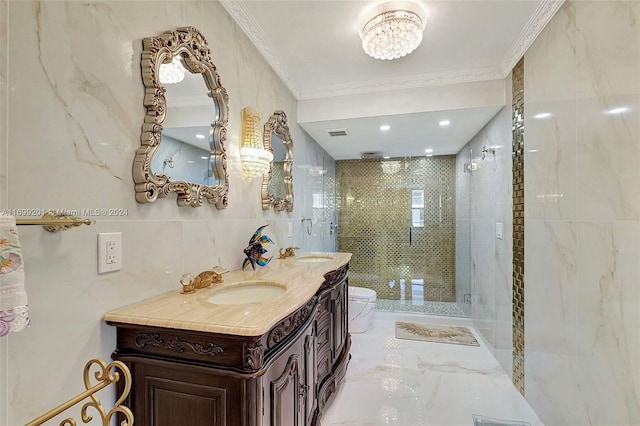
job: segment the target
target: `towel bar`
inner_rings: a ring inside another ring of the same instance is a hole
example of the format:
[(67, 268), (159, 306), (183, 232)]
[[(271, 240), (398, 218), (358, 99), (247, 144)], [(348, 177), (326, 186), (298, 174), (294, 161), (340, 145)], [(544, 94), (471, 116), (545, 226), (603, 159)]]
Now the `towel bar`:
[(94, 223), (91, 219), (82, 219), (82, 218), (54, 211), (50, 211), (45, 213), (42, 218), (30, 218), (20, 219), (16, 218), (16, 225), (42, 225), (44, 229), (50, 232), (57, 232), (62, 231), (83, 225), (83, 224), (90, 225)]

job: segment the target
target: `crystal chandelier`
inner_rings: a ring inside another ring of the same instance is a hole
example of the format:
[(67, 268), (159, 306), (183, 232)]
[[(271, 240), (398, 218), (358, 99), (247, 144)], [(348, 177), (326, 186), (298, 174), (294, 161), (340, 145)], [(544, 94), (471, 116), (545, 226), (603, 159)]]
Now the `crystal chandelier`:
[(269, 172), (273, 155), (271, 151), (265, 149), (261, 137), (260, 118), (256, 110), (246, 106), (243, 110), (242, 140), (241, 142), (240, 155), (243, 172), (246, 176), (251, 178), (263, 175)]
[(408, 1), (391, 1), (377, 6), (367, 15), (361, 28), (360, 34), (363, 50), (369, 55), (377, 59), (390, 60), (402, 57), (414, 51), (422, 41), (423, 33), (426, 23), (426, 15), (424, 11), (418, 4)]
[(176, 55), (170, 63), (164, 63), (160, 65), (159, 74), (159, 79), (161, 84), (175, 84), (181, 82), (185, 77), (186, 70), (182, 64), (179, 55)]

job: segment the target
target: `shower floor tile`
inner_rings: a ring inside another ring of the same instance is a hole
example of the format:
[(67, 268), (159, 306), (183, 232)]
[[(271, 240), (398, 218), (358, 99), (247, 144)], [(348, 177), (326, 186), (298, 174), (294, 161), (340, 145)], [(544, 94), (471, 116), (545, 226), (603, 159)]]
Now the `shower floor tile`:
[(469, 319), (435, 317), (374, 311), (371, 327), (365, 334), (352, 334), (351, 360), (343, 383), (333, 402), (321, 420), (321, 426), (354, 425), (362, 426), (385, 425), (416, 426), (425, 425), (451, 426), (466, 425), (473, 426), (473, 414), (499, 419), (527, 422), (534, 426), (543, 425), (535, 413), (513, 385), (477, 332), (472, 329), (482, 346), (478, 347), (394, 339), (394, 322), (409, 320), (426, 324), (459, 325)]
[(418, 304), (413, 301), (391, 300), (379, 299), (376, 302), (376, 309), (380, 311), (401, 312), (406, 312), (446, 316), (463, 317), (468, 315), (460, 304), (453, 302), (422, 301)]

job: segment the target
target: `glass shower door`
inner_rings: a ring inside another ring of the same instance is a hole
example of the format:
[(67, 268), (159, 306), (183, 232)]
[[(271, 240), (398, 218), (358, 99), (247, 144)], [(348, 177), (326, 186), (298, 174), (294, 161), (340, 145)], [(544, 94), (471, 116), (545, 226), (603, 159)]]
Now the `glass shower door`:
[(336, 172), (339, 214), (338, 250), (354, 253), (350, 268), (350, 284), (376, 290), (379, 300), (393, 300), (412, 305), (423, 305), (427, 302), (455, 302), (455, 215), (455, 156), (442, 156), (430, 158), (410, 158), (386, 161), (374, 161), (352, 160), (336, 162)]

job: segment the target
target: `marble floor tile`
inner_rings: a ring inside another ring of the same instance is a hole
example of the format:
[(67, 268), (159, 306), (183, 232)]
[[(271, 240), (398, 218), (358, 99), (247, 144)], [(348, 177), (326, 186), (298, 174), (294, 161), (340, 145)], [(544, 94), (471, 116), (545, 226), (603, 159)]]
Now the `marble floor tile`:
[(394, 322), (411, 320), (418, 323), (443, 325), (444, 318), (375, 311), (369, 331), (362, 334), (352, 334), (352, 356), (345, 380), (330, 407), (321, 420), (321, 426), (346, 425), (394, 425), (409, 426), (432, 425), (473, 425), (473, 414), (500, 419), (527, 422), (534, 426), (541, 426), (541, 422), (522, 396), (518, 392), (476, 331), (472, 329), (481, 344), (480, 347), (394, 339)]

